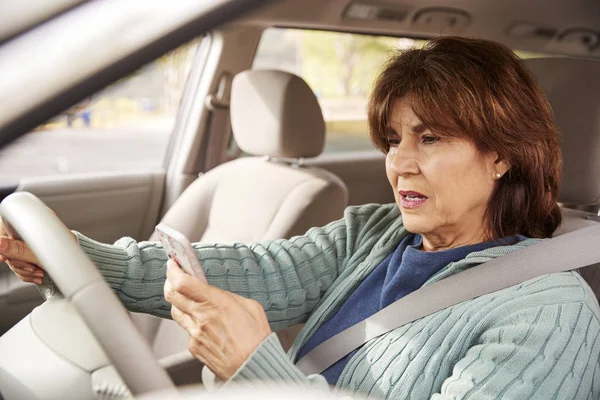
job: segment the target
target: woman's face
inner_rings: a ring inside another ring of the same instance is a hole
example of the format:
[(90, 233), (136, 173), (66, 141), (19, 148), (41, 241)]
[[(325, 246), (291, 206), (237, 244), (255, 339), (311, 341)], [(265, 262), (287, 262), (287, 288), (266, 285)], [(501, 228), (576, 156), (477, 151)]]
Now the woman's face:
[(432, 251), (446, 249), (479, 242), (486, 240), (486, 230), (484, 220), (484, 215), (496, 181), (496, 173), (504, 174), (507, 169), (505, 163), (498, 161), (496, 153), (483, 153), (477, 150), (474, 144), (464, 139), (441, 137), (433, 133), (423, 126), (406, 101), (400, 99), (395, 102), (392, 112), (390, 131), (388, 139), (390, 146), (386, 159), (386, 172), (393, 189), (396, 201), (402, 214), (405, 227), (411, 232), (422, 234), (424, 250)]

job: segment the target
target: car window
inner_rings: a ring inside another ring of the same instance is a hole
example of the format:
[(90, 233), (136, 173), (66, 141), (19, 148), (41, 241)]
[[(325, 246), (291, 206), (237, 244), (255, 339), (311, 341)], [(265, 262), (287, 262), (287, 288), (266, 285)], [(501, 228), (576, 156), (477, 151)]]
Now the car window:
[[(278, 69), (293, 73), (303, 78), (313, 90), (321, 106), (326, 125), (326, 138), (325, 153), (331, 153), (370, 150), (374, 148), (369, 138), (366, 110), (366, 104), (374, 82), (384, 63), (395, 49), (421, 48), (428, 40), (311, 30), (280, 28), (269, 28), (264, 31), (251, 68), (260, 69)], [(541, 57), (543, 54), (522, 51), (514, 51), (521, 58)]]
[(295, 74), (303, 78), (313, 90), (321, 106), (326, 124), (326, 138), (325, 153), (369, 150), (374, 148), (369, 139), (365, 106), (370, 92), (383, 63), (391, 55), (394, 48), (400, 49), (423, 46), (427, 41), (403, 38), (308, 30), (277, 28), (268, 28), (262, 35), (253, 64), (253, 68), (270, 68), (284, 70)]
[(197, 39), (178, 48), (58, 115), (0, 150), (0, 184), (16, 184), (21, 178), (80, 173), (162, 168), (169, 138), (175, 123), (176, 115), (193, 59), (201, 39)]

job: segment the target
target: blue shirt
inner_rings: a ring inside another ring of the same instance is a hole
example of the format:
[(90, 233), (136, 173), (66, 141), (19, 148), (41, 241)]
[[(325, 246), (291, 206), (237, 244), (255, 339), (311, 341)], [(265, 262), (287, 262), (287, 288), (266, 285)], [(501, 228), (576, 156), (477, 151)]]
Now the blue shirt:
[[(374, 269), (342, 306), (339, 311), (321, 326), (314, 333), (300, 350), (298, 354), (299, 359), (327, 339), (374, 314), (397, 300), (418, 289), (432, 276), (448, 264), (462, 259), (470, 253), (501, 245), (509, 245), (514, 244), (527, 238), (521, 235), (435, 252), (428, 252), (420, 250), (422, 243), (422, 237), (417, 234), (410, 234), (400, 242), (395, 250)], [(327, 369), (322, 374), (331, 385), (335, 384), (348, 361), (358, 349), (352, 352)]]

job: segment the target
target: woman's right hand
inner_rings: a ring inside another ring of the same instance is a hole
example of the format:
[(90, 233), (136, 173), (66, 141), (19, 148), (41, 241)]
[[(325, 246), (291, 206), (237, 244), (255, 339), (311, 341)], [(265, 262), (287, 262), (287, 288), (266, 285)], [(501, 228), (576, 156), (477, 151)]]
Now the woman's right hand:
[(29, 247), (24, 241), (10, 238), (0, 218), (0, 262), (6, 262), (10, 269), (16, 274), (18, 278), (25, 282), (40, 284), (45, 273), (38, 260)]

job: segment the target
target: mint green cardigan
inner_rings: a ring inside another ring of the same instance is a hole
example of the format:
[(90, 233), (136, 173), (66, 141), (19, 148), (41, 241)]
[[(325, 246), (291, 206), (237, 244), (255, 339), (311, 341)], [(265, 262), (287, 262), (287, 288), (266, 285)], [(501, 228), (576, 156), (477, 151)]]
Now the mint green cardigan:
[[(356, 392), (380, 398), (409, 399), (600, 399), (600, 310), (594, 294), (577, 272), (568, 272), (545, 276), (456, 305), (396, 329), (366, 343), (347, 364), (334, 390)], [(344, 218), (321, 228), (313, 228), (303, 236), (261, 243), (227, 245), (198, 243), (193, 245), (211, 284), (261, 302), (273, 330), (299, 323), (307, 323), (286, 355), (274, 333), (265, 339), (228, 383), (273, 380), (295, 385), (329, 388), (321, 375), (304, 376), (292, 363), (300, 348), (322, 323), (332, 316), (365, 278), (397, 245), (406, 234), (397, 205), (370, 205), (347, 208)], [(106, 280), (129, 310), (170, 317), (170, 306), (163, 297), (166, 257), (159, 244), (124, 238), (111, 245), (102, 244), (78, 234), (80, 246), (96, 264)], [(497, 247), (469, 254), (464, 260), (449, 264), (424, 284), (428, 284), (515, 250), (537, 243), (538, 239), (529, 239), (515, 245)]]

